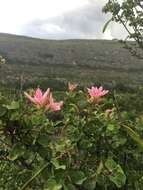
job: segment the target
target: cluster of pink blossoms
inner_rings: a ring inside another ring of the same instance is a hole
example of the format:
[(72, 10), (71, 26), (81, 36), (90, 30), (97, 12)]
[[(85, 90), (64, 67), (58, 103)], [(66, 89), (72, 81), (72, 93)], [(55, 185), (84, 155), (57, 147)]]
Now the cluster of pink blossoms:
[(45, 111), (49, 110), (49, 109), (53, 111), (58, 111), (60, 110), (62, 105), (63, 105), (63, 101), (58, 102), (54, 102), (54, 100), (52, 94), (51, 92), (50, 94), (50, 89), (48, 88), (44, 94), (42, 92), (40, 88), (37, 88), (33, 97), (27, 93), (26, 92), (24, 93), (27, 98), (33, 103), (35, 104), (35, 105), (38, 109), (43, 108), (45, 109)]
[(69, 81), (68, 85), (68, 89), (71, 93), (72, 92), (76, 89), (78, 85), (76, 84), (71, 84)]
[(88, 100), (90, 103), (94, 103), (93, 102), (97, 104), (101, 101), (101, 97), (105, 95), (109, 92), (108, 90), (104, 90), (103, 87), (98, 87), (100, 88), (92, 86), (90, 90), (90, 88), (87, 88), (89, 96)]
[(96, 97), (97, 98), (101, 97), (105, 95), (109, 92), (108, 90), (104, 90), (103, 87), (99, 87), (99, 88), (92, 86), (90, 90), (89, 88), (87, 89), (90, 96), (92, 97)]
[[(57, 102), (55, 102), (49, 88), (47, 89), (45, 93), (42, 93), (41, 89), (40, 88), (36, 88), (38, 89), (36, 90), (33, 97), (29, 94), (26, 92), (24, 93), (27, 98), (33, 103), (35, 104), (35, 105), (38, 109), (43, 108), (46, 110), (44, 111), (50, 110), (55, 111), (59, 111), (63, 105), (63, 101)], [(92, 86), (90, 90), (90, 88), (87, 88), (89, 96), (89, 102), (93, 102), (98, 103), (100, 102), (100, 98), (105, 95), (109, 92), (108, 90), (104, 90), (103, 87), (99, 87), (99, 88)], [(71, 93), (72, 92), (77, 88), (77, 84), (74, 84), (68, 83), (68, 89)], [(109, 110), (108, 111), (109, 113)]]

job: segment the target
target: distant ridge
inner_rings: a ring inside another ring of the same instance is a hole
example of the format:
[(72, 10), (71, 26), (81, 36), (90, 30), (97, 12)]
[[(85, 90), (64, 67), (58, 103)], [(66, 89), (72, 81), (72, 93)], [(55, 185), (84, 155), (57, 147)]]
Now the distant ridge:
[(3, 81), (14, 80), (19, 77), (21, 73), (25, 73), (25, 76), (30, 80), (34, 80), (34, 78), (29, 78), (34, 74), (39, 74), (41, 78), (45, 79), (50, 77), (57, 78), (60, 80), (70, 80), (88, 81), (92, 81), (96, 80), (108, 82), (113, 81), (123, 81), (130, 82), (138, 84), (143, 82), (143, 61), (138, 59), (134, 57), (119, 43), (115, 40), (73, 40), (57, 40), (39, 39), (30, 37), (8, 34), (0, 33), (0, 54), (6, 58), (7, 62), (6, 68), (0, 78), (3, 77)]

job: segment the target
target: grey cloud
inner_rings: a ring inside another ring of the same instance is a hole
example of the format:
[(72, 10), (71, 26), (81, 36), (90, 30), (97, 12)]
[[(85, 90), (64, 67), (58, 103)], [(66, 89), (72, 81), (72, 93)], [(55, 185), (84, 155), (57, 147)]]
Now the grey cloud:
[[(82, 8), (69, 12), (66, 13), (57, 17), (52, 18), (43, 20), (35, 20), (25, 26), (24, 27), (21, 33), (25, 35), (36, 37), (52, 39), (66, 39), (85, 38), (104, 38), (104, 34), (102, 33), (102, 29), (104, 25), (104, 24), (109, 18), (110, 17), (102, 13), (102, 8), (106, 1), (106, 0), (99, 1), (95, 0), (88, 0), (89, 4)], [(111, 25), (111, 31), (113, 38), (116, 37), (116, 30), (115, 29), (113, 25)], [(118, 30), (118, 34), (117, 35), (120, 35), (120, 30)]]

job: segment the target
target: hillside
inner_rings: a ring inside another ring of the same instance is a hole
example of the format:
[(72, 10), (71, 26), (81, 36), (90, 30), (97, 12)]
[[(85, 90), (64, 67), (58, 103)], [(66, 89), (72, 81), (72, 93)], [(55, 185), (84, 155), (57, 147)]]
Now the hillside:
[(42, 83), (50, 85), (58, 83), (62, 85), (63, 82), (70, 81), (80, 82), (81, 84), (96, 83), (96, 81), (100, 82), (109, 83), (121, 83), (130, 85), (131, 84), (137, 85), (142, 84), (143, 80), (143, 61), (131, 56), (127, 50), (123, 48), (121, 44), (115, 41), (101, 40), (63, 40), (59, 41), (53, 40), (46, 40), (30, 38), (22, 36), (11, 35), (7, 34), (0, 34), (0, 54), (4, 56), (7, 60), (7, 64), (2, 68), (0, 76), (1, 84), (9, 83), (10, 85), (15, 84), (19, 85), (21, 79), (23, 84), (24, 85), (29, 84), (33, 84), (37, 85)]

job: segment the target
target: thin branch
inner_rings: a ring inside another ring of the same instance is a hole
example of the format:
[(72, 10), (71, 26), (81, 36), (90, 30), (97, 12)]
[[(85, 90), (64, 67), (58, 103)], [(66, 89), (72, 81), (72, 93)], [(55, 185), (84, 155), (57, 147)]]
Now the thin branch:
[(37, 176), (41, 174), (40, 173), (46, 169), (48, 167), (49, 163), (47, 163), (35, 173), (23, 186), (20, 190), (25, 190)]

